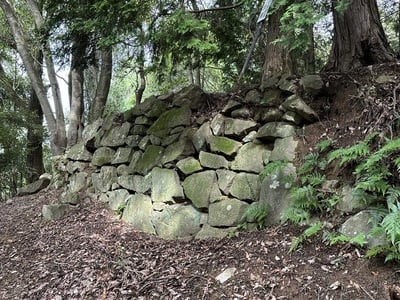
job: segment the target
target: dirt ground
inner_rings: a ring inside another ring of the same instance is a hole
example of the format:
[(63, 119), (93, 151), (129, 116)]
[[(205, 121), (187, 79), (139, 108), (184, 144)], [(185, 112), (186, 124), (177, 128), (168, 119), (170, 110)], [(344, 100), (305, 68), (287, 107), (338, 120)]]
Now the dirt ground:
[[(137, 231), (117, 219), (115, 215), (93, 199), (87, 197), (63, 218), (52, 222), (43, 221), (41, 217), (42, 205), (57, 202), (61, 191), (49, 190), (34, 195), (15, 198), (9, 203), (0, 203), (0, 299), (162, 299), (377, 299), (400, 299), (400, 263), (383, 263), (383, 258), (365, 259), (365, 250), (347, 245), (326, 246), (320, 234), (308, 240), (294, 252), (288, 253), (292, 240), (305, 228), (289, 225), (281, 225), (250, 233), (241, 233), (222, 239), (186, 241), (166, 241)], [(326, 74), (329, 84), (321, 96), (309, 102), (321, 117), (320, 122), (306, 126), (304, 140), (299, 150), (300, 157), (310, 151), (317, 142), (328, 137), (333, 139), (337, 147), (342, 147), (353, 143), (373, 131), (383, 132), (388, 136), (397, 136), (397, 107), (400, 91), (399, 79), (400, 65), (392, 64), (360, 69), (353, 74)], [(377, 83), (376, 79), (383, 74), (396, 78), (393, 82)], [(233, 270), (233, 276), (221, 283), (219, 275), (227, 270)]]

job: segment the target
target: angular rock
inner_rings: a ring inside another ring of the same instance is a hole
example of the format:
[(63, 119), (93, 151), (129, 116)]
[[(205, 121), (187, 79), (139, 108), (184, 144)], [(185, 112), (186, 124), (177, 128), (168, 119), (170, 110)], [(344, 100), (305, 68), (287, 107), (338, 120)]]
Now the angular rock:
[(255, 115), (255, 120), (258, 122), (265, 123), (272, 122), (276, 122), (281, 120), (283, 115), (283, 112), (277, 108), (262, 108), (258, 109)]
[(347, 185), (344, 185), (341, 192), (342, 197), (341, 201), (338, 202), (335, 207), (340, 211), (342, 212), (349, 213), (355, 211), (360, 210), (366, 206), (364, 201), (359, 197), (358, 197), (354, 194), (354, 190), (351, 186)]
[(164, 166), (164, 164), (182, 159), (195, 153), (195, 151), (192, 142), (187, 138), (182, 138), (177, 142), (168, 146), (164, 152), (164, 153), (161, 159), (161, 162)]
[(141, 125), (134, 125), (130, 131), (130, 134), (134, 135), (138, 135), (142, 137), (146, 135), (148, 128), (147, 126)]
[(241, 138), (251, 131), (257, 128), (259, 126), (256, 122), (245, 120), (230, 118), (225, 118), (225, 123), (224, 121), (225, 127), (225, 135), (235, 137), (241, 137)]
[(229, 100), (227, 104), (226, 104), (222, 110), (222, 113), (227, 114), (229, 114), (235, 110), (239, 109), (243, 106), (242, 105), (240, 102), (233, 100)]
[(294, 160), (296, 156), (296, 151), (298, 143), (299, 142), (293, 138), (295, 137), (291, 136), (289, 137), (280, 139), (280, 138), (276, 139), (274, 145), (271, 155), (269, 158), (270, 161), (275, 161), (279, 160), (286, 161), (284, 160), (291, 161), (289, 162), (294, 161)]
[(138, 162), (141, 158), (143, 156), (143, 152), (141, 151), (137, 151), (133, 153), (132, 156), (130, 163), (127, 170), (129, 174), (133, 174), (136, 170), (136, 166)]
[(227, 228), (219, 228), (213, 227), (207, 224), (204, 224), (200, 231), (196, 234), (195, 239), (202, 239), (219, 238), (223, 238), (227, 236), (231, 232), (235, 230), (235, 227)]
[(94, 152), (92, 160), (92, 165), (97, 166), (101, 166), (109, 164), (111, 164), (111, 163), (114, 158), (115, 154), (115, 150), (112, 149), (108, 147), (100, 147)]
[(228, 162), (224, 156), (219, 155), (202, 151), (201, 151), (199, 155), (199, 158), (201, 166), (212, 169), (218, 169), (223, 168), (227, 169), (228, 167)]
[(197, 85), (188, 85), (190, 86), (184, 88), (175, 94), (173, 102), (174, 107), (175, 106), (184, 106), (189, 105), (190, 109), (198, 110), (208, 104), (205, 100), (204, 96), (205, 94), (203, 90)]
[(260, 104), (272, 106), (273, 105), (279, 105), (281, 102), (281, 96), (282, 92), (278, 89), (269, 89), (265, 91), (263, 97)]
[(44, 220), (48, 220), (49, 221), (58, 219), (64, 216), (69, 210), (69, 205), (65, 204), (52, 204), (48, 205), (43, 205), (42, 210), (42, 216)]
[(77, 193), (86, 190), (88, 186), (88, 173), (84, 172), (78, 172), (80, 173), (75, 174), (70, 177), (70, 182), (68, 186), (68, 188), (69, 192), (73, 193)]
[(158, 236), (165, 239), (169, 239), (189, 238), (193, 236), (200, 231), (201, 222), (202, 218), (202, 214), (198, 211), (192, 206), (188, 205), (183, 205), (180, 204), (176, 205), (171, 205), (165, 208), (160, 212), (154, 212), (152, 222), (154, 225)]
[(104, 166), (100, 168), (100, 173), (96, 173), (92, 174), (92, 181), (94, 189), (96, 193), (104, 193), (110, 191), (113, 184), (118, 182), (117, 181), (117, 172), (115, 167)]
[(161, 162), (161, 158), (164, 152), (164, 148), (160, 146), (150, 145), (149, 145), (143, 154), (137, 162), (135, 166), (135, 171), (141, 175), (145, 175)]
[(167, 169), (162, 169), (157, 167), (152, 170), (152, 194), (151, 192), (152, 201), (154, 202), (175, 203), (175, 199), (182, 199), (184, 196), (183, 191), (178, 174), (175, 170)]
[(34, 194), (45, 188), (50, 184), (50, 180), (47, 178), (42, 178), (30, 184), (20, 188), (18, 191), (17, 195), (20, 196)]
[(135, 119), (134, 124), (137, 125), (144, 125), (149, 126), (153, 123), (152, 122), (148, 117), (144, 116), (139, 116)]
[(125, 148), (119, 147), (121, 148), (118, 148), (111, 162), (111, 164), (122, 164), (130, 162), (132, 150), (131, 148)]
[(96, 135), (98, 135), (98, 132), (102, 125), (103, 121), (103, 119), (98, 119), (93, 122), (85, 126), (84, 130), (82, 132), (82, 140), (84, 143), (85, 144), (89, 142), (90, 141), (95, 139)]
[(229, 268), (225, 270), (217, 276), (216, 277), (215, 279), (221, 283), (219, 284), (223, 284), (234, 276), (236, 272), (236, 268)]
[(216, 172), (218, 180), (218, 185), (220, 189), (224, 194), (224, 195), (228, 195), (234, 179), (237, 174), (238, 173), (228, 170), (217, 170)]
[[(116, 211), (120, 209), (124, 206), (126, 207), (127, 201), (130, 195), (128, 191), (124, 189), (119, 189), (117, 190), (111, 191), (104, 194), (106, 197), (108, 204), (109, 208), (114, 211)], [(103, 200), (103, 202), (107, 202), (105, 201)]]
[(216, 171), (204, 171), (189, 176), (184, 180), (183, 185), (184, 192), (187, 198), (192, 202), (195, 207), (200, 208), (207, 208), (210, 202), (216, 198), (220, 194), (217, 183)]
[(108, 147), (116, 147), (121, 146), (125, 144), (125, 141), (129, 133), (131, 126), (130, 122), (126, 122), (122, 124), (123, 125), (113, 127), (108, 131), (106, 131), (100, 143), (101, 146)]
[(202, 150), (206, 150), (206, 142), (212, 135), (210, 124), (210, 122), (206, 122), (199, 128), (193, 136), (192, 138), (192, 142), (197, 152), (199, 152)]
[(213, 135), (222, 136), (224, 135), (225, 125), (225, 117), (221, 114), (217, 114), (213, 119), (210, 124), (210, 127), (212, 131)]
[(303, 87), (304, 91), (310, 95), (315, 96), (319, 94), (322, 90), (324, 86), (324, 83), (320, 75), (307, 75), (303, 77), (302, 77), (300, 81), (300, 83)]
[(265, 161), (267, 161), (271, 153), (268, 147), (264, 145), (252, 143), (248, 143), (239, 149), (239, 150), (234, 160), (231, 165), (232, 170), (249, 172), (254, 173), (259, 173), (263, 170)]
[(379, 236), (370, 236), (371, 231), (374, 225), (370, 222), (371, 216), (372, 218), (370, 211), (364, 210), (351, 217), (345, 222), (342, 225), (339, 229), (340, 233), (351, 238), (355, 237), (360, 234), (364, 234), (366, 237), (367, 246), (371, 248), (376, 246), (385, 245), (387, 244), (387, 240), (384, 234)]
[(259, 176), (254, 174), (244, 173), (238, 173), (233, 180), (232, 185), (230, 189), (230, 193), (232, 196), (241, 200), (258, 201), (260, 192), (260, 187)]
[(241, 143), (229, 138), (217, 136), (212, 136), (208, 138), (208, 143), (212, 152), (222, 153), (229, 156), (235, 154), (239, 149), (242, 145)]
[(282, 117), (282, 121), (283, 121), (296, 124), (297, 125), (298, 125), (302, 124), (304, 120), (303, 119), (301, 116), (296, 113), (292, 111), (287, 111)]
[(317, 120), (318, 120), (318, 116), (316, 112), (307, 105), (300, 97), (296, 95), (292, 95), (286, 99), (282, 105), (283, 108), (289, 111), (292, 111), (299, 115), (303, 118), (309, 122), (313, 122)]
[(264, 179), (261, 184), (260, 199), (259, 201), (260, 205), (267, 205), (269, 208), (269, 212), (266, 220), (266, 224), (279, 224), (282, 216), (289, 207), (292, 201), (290, 197), (291, 182), (296, 179), (296, 169), (292, 163), (288, 163), (283, 170), (267, 176)]
[(139, 149), (143, 151), (145, 151), (145, 150), (148, 146), (152, 144), (150, 140), (150, 136), (148, 135), (147, 135), (143, 137), (140, 141), (138, 145)]
[(235, 226), (239, 224), (244, 213), (249, 205), (246, 202), (240, 201), (236, 199), (232, 199), (227, 197), (223, 197), (223, 200), (210, 204), (209, 209), (208, 224), (211, 226), (218, 227)]
[(251, 118), (252, 114), (249, 108), (245, 107), (237, 109), (233, 111), (232, 110), (231, 117), (235, 118), (239, 118), (246, 119)]
[(268, 123), (263, 126), (258, 130), (257, 137), (259, 139), (268, 142), (275, 141), (276, 138), (283, 138), (296, 135), (296, 128), (295, 126), (288, 123), (282, 122), (274, 122), (272, 123)]
[(178, 108), (174, 108), (163, 113), (153, 124), (147, 131), (147, 134), (156, 136), (162, 138), (168, 135), (172, 128), (180, 126), (186, 126), (190, 125), (191, 110), (187, 107), (180, 107)]
[(156, 233), (152, 221), (152, 217), (153, 211), (152, 202), (150, 197), (142, 194), (137, 194), (127, 197), (127, 205), (123, 212), (122, 220), (131, 225), (135, 228), (143, 232), (154, 234)]
[(80, 200), (79, 194), (70, 191), (66, 191), (62, 193), (61, 196), (60, 202), (63, 204), (66, 204), (75, 205), (79, 204)]
[(202, 170), (202, 166), (201, 166), (199, 161), (196, 159), (192, 157), (188, 157), (186, 158), (181, 160), (177, 162), (176, 167), (186, 175), (190, 175), (191, 174)]
[(151, 176), (149, 175), (144, 176), (136, 175), (124, 175), (118, 177), (118, 184), (122, 187), (128, 190), (144, 194), (150, 190), (151, 188)]
[(89, 152), (86, 148), (84, 144), (85, 143), (78, 143), (76, 144), (66, 151), (66, 157), (69, 159), (76, 161), (85, 161), (87, 162), (92, 160), (92, 153)]
[(250, 90), (246, 95), (244, 100), (246, 104), (247, 103), (256, 104), (260, 104), (261, 100), (261, 95), (259, 91), (257, 90)]

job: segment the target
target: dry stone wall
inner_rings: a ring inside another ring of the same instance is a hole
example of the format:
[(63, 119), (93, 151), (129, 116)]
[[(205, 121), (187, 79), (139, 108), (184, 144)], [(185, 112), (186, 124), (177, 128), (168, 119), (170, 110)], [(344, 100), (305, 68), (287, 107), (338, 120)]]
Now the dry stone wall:
[[(259, 173), (270, 160), (294, 161), (299, 131), (303, 124), (314, 122), (317, 118), (316, 114), (295, 92), (300, 83), (283, 77), (261, 91), (251, 90), (242, 98), (233, 96), (226, 100), (220, 112), (211, 116), (209, 112), (213, 99), (196, 86), (190, 86), (174, 94), (152, 97), (123, 114), (114, 114), (104, 119), (100, 119), (86, 127), (83, 133), (82, 142), (69, 149), (65, 155), (55, 161), (56, 185), (66, 186), (62, 199), (62, 203), (77, 204), (81, 191), (88, 191), (96, 195), (114, 211), (122, 213), (122, 219), (138, 229), (168, 239), (218, 237), (224, 236), (242, 221), (243, 214), (249, 206), (259, 202), (267, 202), (271, 209), (269, 223), (279, 222), (279, 215), (288, 203), (286, 185), (279, 186), (279, 177), (296, 171), (292, 163), (278, 176), (268, 177), (261, 183)], [(312, 85), (322, 87), (321, 78), (313, 78)], [(307, 90), (308, 86), (303, 83), (302, 89)]]

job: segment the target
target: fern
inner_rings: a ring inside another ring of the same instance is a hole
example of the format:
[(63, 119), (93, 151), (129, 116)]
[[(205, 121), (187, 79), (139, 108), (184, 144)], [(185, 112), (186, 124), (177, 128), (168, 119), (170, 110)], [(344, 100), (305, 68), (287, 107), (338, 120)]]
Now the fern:
[(307, 222), (310, 218), (310, 212), (302, 208), (296, 207), (289, 207), (285, 212), (281, 218), (281, 222), (284, 223), (289, 220), (290, 221), (296, 224), (303, 222)]
[(395, 203), (397, 204), (392, 203), (394, 204), (389, 204), (389, 214), (387, 214), (384, 218), (381, 223), (382, 228), (383, 227), (393, 246), (395, 246), (397, 251), (400, 252), (400, 203)]
[(318, 143), (316, 146), (319, 150), (321, 152), (323, 152), (330, 148), (333, 143), (333, 140), (329, 139), (325, 139), (327, 140), (324, 140)]
[(277, 174), (278, 174), (287, 166), (288, 162), (289, 161), (283, 160), (279, 160), (277, 161), (269, 162), (260, 173), (259, 176), (261, 182), (263, 181), (265, 177), (270, 175)]
[(244, 227), (243, 228), (247, 229), (246, 223), (256, 223), (259, 229), (263, 228), (265, 221), (270, 210), (268, 204), (266, 204), (258, 202), (258, 203), (249, 206), (244, 213), (241, 219), (241, 223), (238, 228)]
[(316, 186), (320, 186), (324, 183), (326, 179), (325, 175), (323, 175), (319, 173), (312, 173), (314, 174), (309, 174), (301, 178), (302, 184), (306, 184), (307, 183), (314, 187)]
[(377, 151), (377, 153), (382, 154), (387, 154), (395, 152), (398, 152), (400, 149), (400, 138), (398, 138), (394, 140), (389, 140), (382, 148)]
[(339, 149), (333, 151), (329, 153), (328, 158), (328, 164), (337, 159), (340, 159), (339, 164), (339, 166), (342, 166), (351, 162), (355, 162), (366, 156), (370, 153), (370, 150), (368, 145), (369, 144), (364, 141), (362, 141), (349, 148)]
[(370, 176), (370, 177), (363, 181), (358, 182), (355, 187), (355, 190), (360, 189), (365, 191), (374, 192), (381, 194), (383, 196), (385, 195), (390, 186), (383, 176), (380, 174), (375, 174)]
[(294, 239), (291, 244), (290, 248), (288, 252), (290, 253), (294, 250), (302, 243), (307, 239), (313, 236), (319, 232), (323, 227), (323, 225), (321, 222), (317, 222), (317, 223), (312, 224), (299, 236), (295, 238)]
[(342, 234), (337, 234), (337, 235), (332, 233), (326, 232), (324, 235), (324, 239), (330, 246), (338, 244), (348, 243), (360, 246), (364, 246), (366, 243), (366, 239), (365, 234), (361, 233), (356, 236), (352, 238)]
[(304, 175), (313, 171), (316, 166), (318, 166), (318, 164), (319, 154), (315, 152), (316, 153), (311, 153), (305, 156), (304, 159), (305, 160), (301, 167), (299, 168), (298, 172), (299, 176), (300, 176)]

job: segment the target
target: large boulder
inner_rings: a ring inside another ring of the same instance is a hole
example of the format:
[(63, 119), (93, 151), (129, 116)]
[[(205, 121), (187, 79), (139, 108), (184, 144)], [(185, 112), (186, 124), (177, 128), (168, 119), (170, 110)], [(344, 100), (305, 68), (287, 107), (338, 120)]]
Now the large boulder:
[(40, 178), (40, 179), (30, 184), (20, 188), (18, 191), (17, 195), (20, 196), (28, 195), (30, 194), (34, 194), (47, 187), (50, 183), (50, 179), (48, 178)]
[(230, 189), (230, 193), (232, 196), (241, 200), (245, 200), (255, 202), (253, 201), (258, 201), (260, 192), (260, 186), (259, 175), (253, 174), (242, 172), (244, 173), (238, 173), (234, 178)]
[(171, 129), (180, 126), (186, 126), (190, 125), (191, 110), (186, 106), (184, 107), (174, 108), (169, 110), (165, 112), (154, 122), (152, 126), (148, 129), (147, 134), (152, 135), (158, 136), (158, 137), (162, 138), (166, 136), (170, 133)]
[(177, 173), (175, 170), (167, 169), (162, 169), (157, 167), (153, 169), (151, 174), (152, 180), (152, 191), (151, 195), (153, 202), (157, 202), (174, 203), (176, 199), (182, 199), (184, 196), (182, 187)]
[(236, 156), (234, 161), (232, 162), (231, 169), (233, 170), (257, 173), (261, 172), (271, 153), (270, 148), (264, 145), (260, 144), (248, 143), (241, 147)]
[(128, 190), (143, 194), (147, 192), (151, 189), (151, 176), (149, 175), (144, 176), (138, 175), (123, 175), (118, 177), (118, 184), (122, 187)]
[(44, 220), (50, 221), (58, 219), (64, 216), (69, 210), (69, 205), (67, 204), (51, 204), (49, 205), (44, 205), (42, 208), (42, 216)]
[(218, 227), (237, 226), (241, 220), (244, 213), (249, 205), (246, 202), (235, 199), (230, 198), (226, 197), (222, 197), (222, 200), (210, 204), (209, 209), (208, 221), (206, 222), (211, 226)]
[(184, 192), (186, 196), (193, 204), (197, 208), (207, 208), (210, 202), (219, 197), (221, 194), (218, 187), (216, 173), (215, 171), (205, 171), (193, 174), (189, 176), (184, 180), (183, 184)]
[(275, 161), (280, 160), (285, 161), (294, 161), (296, 155), (296, 151), (298, 144), (298, 140), (297, 140), (292, 136), (284, 138), (279, 138), (275, 140), (274, 147), (269, 158), (270, 161)]
[(163, 210), (159, 212), (153, 212), (153, 216), (152, 223), (153, 223), (158, 236), (165, 239), (172, 239), (187, 238), (196, 235), (196, 233), (200, 231), (201, 226), (204, 219), (203, 214), (201, 213), (192, 206), (188, 205), (177, 204), (175, 205), (165, 206)]
[(153, 209), (152, 202), (150, 197), (142, 194), (136, 194), (128, 197), (127, 201), (127, 205), (123, 212), (122, 220), (128, 223), (138, 230), (149, 233), (155, 234), (156, 232), (153, 225), (152, 221), (152, 217)]

